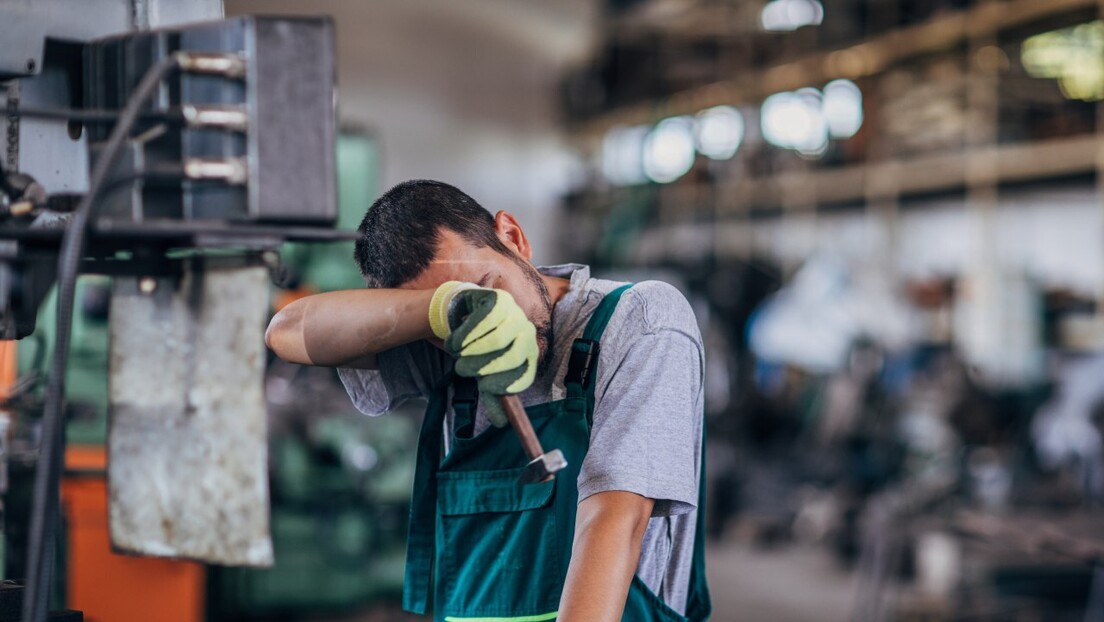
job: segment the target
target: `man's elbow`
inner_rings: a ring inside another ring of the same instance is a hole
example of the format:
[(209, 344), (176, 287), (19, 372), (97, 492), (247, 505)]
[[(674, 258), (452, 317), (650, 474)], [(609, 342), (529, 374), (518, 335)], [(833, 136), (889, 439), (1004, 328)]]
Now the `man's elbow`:
[(270, 321), (264, 333), (264, 343), (268, 349), (275, 351), (276, 347), (275, 345), (276, 341), (276, 334), (279, 329), (276, 315)]
[(302, 318), (297, 304), (292, 303), (276, 313), (269, 323), (264, 336), (266, 346), (282, 359), (294, 362), (307, 362), (300, 360), (303, 347), (295, 347), (296, 341), (301, 342), (302, 330), (301, 326)]

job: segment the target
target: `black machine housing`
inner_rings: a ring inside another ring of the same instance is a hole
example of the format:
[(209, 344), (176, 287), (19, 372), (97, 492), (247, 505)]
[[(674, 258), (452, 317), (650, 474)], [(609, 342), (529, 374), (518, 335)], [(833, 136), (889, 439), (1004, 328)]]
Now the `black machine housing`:
[[(9, 95), (6, 107), (9, 141), (20, 118), (67, 119), (73, 140), (83, 131), (88, 141), (71, 144), (73, 149), (88, 149), (90, 165), (94, 165), (122, 107), (150, 68), (180, 52), (238, 60), (240, 70), (227, 72), (181, 69), (167, 75), (146, 105), (93, 210), (83, 272), (154, 274), (170, 269), (169, 254), (180, 249), (257, 251), (277, 248), (284, 240), (346, 240), (351, 234), (333, 230), (337, 218), (334, 26), (328, 17), (243, 16), (164, 29), (130, 32), (84, 43), (46, 40), (40, 74), (14, 77), (24, 82), (62, 75), (66, 84), (77, 85), (75, 94), (59, 92), (46, 108), (23, 105)], [(29, 214), (8, 209), (28, 197), (0, 195), (0, 339), (22, 338), (32, 332), (38, 308), (57, 276), (53, 261), (77, 196), (56, 193), (34, 200), (35, 209)], [(194, 123), (196, 110), (224, 112), (238, 123)], [(29, 176), (10, 170), (0, 172), (0, 182), (18, 176), (26, 184)], [(237, 172), (226, 176), (206, 175), (201, 168)]]
[[(181, 72), (166, 80), (158, 96), (148, 106), (153, 118), (142, 123), (134, 135), (140, 135), (158, 123), (158, 113), (171, 118), (186, 105), (242, 108), (248, 120), (244, 131), (185, 127), (152, 140), (143, 148), (143, 166), (151, 170), (197, 158), (244, 158), (249, 177), (243, 185), (188, 181), (175, 187), (151, 186), (129, 194), (120, 193), (100, 213), (111, 218), (206, 220), (302, 224), (332, 226), (336, 219), (334, 76), (334, 27), (329, 19), (245, 16), (212, 23), (203, 23), (176, 29), (131, 33), (93, 42), (84, 51), (85, 106), (95, 109), (120, 109), (147, 70), (176, 51), (237, 53), (245, 60), (245, 74), (239, 78)], [(104, 141), (111, 127), (105, 124), (89, 128), (91, 142)]]

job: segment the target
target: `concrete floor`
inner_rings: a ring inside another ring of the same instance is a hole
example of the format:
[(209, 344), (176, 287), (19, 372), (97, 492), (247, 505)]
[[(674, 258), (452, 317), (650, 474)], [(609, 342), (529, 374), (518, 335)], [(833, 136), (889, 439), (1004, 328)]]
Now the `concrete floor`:
[(850, 620), (856, 586), (853, 575), (839, 567), (825, 550), (804, 548), (753, 549), (744, 544), (726, 543), (707, 547), (707, 566), (714, 609), (712, 620), (719, 622), (753, 621), (758, 622), (833, 622)]
[[(852, 574), (841, 569), (824, 550), (798, 547), (781, 547), (770, 549), (753, 549), (744, 544), (724, 543), (710, 545), (707, 549), (707, 564), (714, 609), (712, 620), (716, 622), (806, 622), (810, 620), (821, 622), (842, 622), (850, 620), (856, 585)], [(353, 617), (325, 618), (326, 622), (424, 622), (425, 618), (404, 614), (395, 607), (379, 607)]]

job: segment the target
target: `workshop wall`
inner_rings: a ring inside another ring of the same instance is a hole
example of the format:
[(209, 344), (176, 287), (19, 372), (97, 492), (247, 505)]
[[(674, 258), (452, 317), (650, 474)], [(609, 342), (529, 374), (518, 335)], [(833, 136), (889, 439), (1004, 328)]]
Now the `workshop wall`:
[(545, 3), (519, 3), (508, 0), (481, 0), (459, 3), (430, 0), (363, 2), (329, 0), (309, 3), (274, 0), (231, 0), (225, 3), (228, 16), (242, 13), (331, 14), (337, 24), (339, 116), (343, 123), (367, 126), (379, 139), (382, 169), (381, 189), (410, 178), (434, 178), (459, 186), (491, 210), (505, 209), (518, 215), (532, 237), (540, 262), (562, 259), (551, 246), (555, 207), (567, 184), (574, 160), (558, 129), (558, 87), (563, 67), (587, 54), (596, 7), (592, 0)]

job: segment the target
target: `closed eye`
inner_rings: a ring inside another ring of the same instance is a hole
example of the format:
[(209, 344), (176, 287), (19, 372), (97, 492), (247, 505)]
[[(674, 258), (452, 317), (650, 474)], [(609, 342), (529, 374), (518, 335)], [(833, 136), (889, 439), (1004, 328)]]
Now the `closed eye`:
[(491, 280), (491, 274), (492, 273), (488, 272), (481, 277), (477, 284), (482, 287), (488, 287)]

